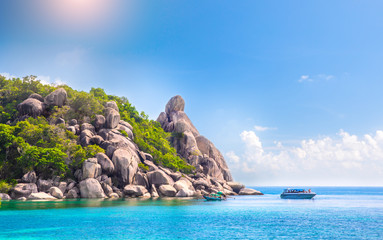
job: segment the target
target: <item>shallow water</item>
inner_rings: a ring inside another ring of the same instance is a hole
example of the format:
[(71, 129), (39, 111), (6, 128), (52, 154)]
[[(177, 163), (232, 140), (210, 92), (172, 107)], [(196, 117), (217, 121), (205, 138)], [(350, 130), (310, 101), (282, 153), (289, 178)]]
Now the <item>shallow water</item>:
[(256, 187), (264, 192), (265, 196), (243, 196), (232, 198), (227, 201), (217, 202), (207, 202), (203, 200), (189, 199), (141, 200), (117, 200), (113, 201), (85, 200), (38, 202), (3, 201), (0, 210), (0, 239), (204, 239), (209, 238), (232, 239), (305, 239), (309, 238), (320, 239), (383, 239), (383, 188), (360, 188), (322, 187), (312, 188), (318, 195), (312, 200), (288, 200), (280, 199), (279, 195), (284, 187)]

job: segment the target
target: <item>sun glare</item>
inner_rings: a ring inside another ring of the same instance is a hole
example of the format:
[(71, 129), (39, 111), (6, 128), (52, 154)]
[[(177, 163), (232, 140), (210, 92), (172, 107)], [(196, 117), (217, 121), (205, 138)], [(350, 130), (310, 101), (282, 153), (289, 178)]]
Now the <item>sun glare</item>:
[(54, 24), (61, 28), (75, 30), (89, 30), (93, 28), (97, 28), (101, 26), (110, 22), (115, 16), (116, 11), (118, 11), (118, 3), (122, 2), (119, 0), (53, 0), (45, 1), (47, 0), (42, 0), (42, 7), (44, 11), (44, 15), (51, 21), (50, 24)]

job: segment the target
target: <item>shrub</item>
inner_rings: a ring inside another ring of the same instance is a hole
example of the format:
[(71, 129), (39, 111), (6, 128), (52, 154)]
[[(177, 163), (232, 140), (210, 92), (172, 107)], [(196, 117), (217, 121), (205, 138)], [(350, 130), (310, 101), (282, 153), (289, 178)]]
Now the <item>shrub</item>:
[(84, 149), (86, 153), (86, 158), (91, 158), (96, 157), (94, 156), (98, 153), (105, 153), (105, 150), (100, 147), (97, 145), (90, 145), (84, 148)]
[(33, 119), (31, 118), (26, 121), (18, 122), (15, 127), (0, 123), (0, 179), (4, 179), (21, 178), (23, 174), (31, 170), (35, 170), (37, 174), (46, 177), (50, 177), (53, 175), (64, 176), (70, 176), (73, 169), (79, 168), (85, 159), (93, 157), (99, 152), (105, 151), (97, 145), (91, 145), (84, 148), (76, 142), (77, 136), (76, 136), (61, 127), (63, 126), (49, 125), (45, 118), (41, 118)]
[(128, 133), (127, 132), (123, 130), (119, 130), (119, 131), (123, 136), (128, 137), (129, 137)]
[(5, 182), (7, 181), (2, 180), (1, 182), (0, 180), (0, 193), (8, 193), (10, 191), (13, 186), (12, 184)]
[(140, 163), (139, 162), (138, 167), (142, 169), (142, 170), (149, 171), (149, 166), (146, 165), (142, 163)]
[(24, 142), (23, 138), (17, 137), (17, 144), (19, 149), (20, 155), (17, 159), (18, 166), (22, 169), (22, 172), (27, 172), (33, 170), (35, 170), (38, 175), (44, 177), (48, 177), (56, 175), (63, 177), (68, 170), (68, 166), (65, 162), (65, 158), (68, 156), (59, 148), (45, 148), (36, 146), (32, 146)]
[(178, 139), (182, 139), (184, 137), (184, 133), (180, 132), (172, 132), (171, 135), (171, 137)]

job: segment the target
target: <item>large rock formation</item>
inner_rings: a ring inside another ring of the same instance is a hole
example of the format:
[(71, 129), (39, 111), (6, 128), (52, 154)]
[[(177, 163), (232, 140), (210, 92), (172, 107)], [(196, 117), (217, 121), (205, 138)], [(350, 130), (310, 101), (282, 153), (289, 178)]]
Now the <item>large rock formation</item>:
[(106, 128), (111, 129), (113, 129), (117, 127), (119, 123), (120, 119), (120, 115), (118, 111), (113, 108), (109, 107), (108, 106), (105, 110), (105, 124)]
[(167, 104), (165, 108), (165, 110), (166, 114), (170, 115), (173, 111), (174, 112), (184, 111), (185, 103), (184, 99), (180, 96), (178, 95), (174, 97), (170, 99), (170, 100)]
[(148, 193), (147, 189), (143, 186), (137, 185), (126, 185), (124, 188), (124, 195), (128, 197), (139, 197), (143, 196), (147, 193)]
[(29, 98), (25, 100), (17, 106), (17, 110), (18, 110), (20, 115), (23, 116), (25, 115), (33, 117), (37, 117), (43, 114), (43, 113), (45, 109), (45, 104), (42, 102), (34, 98)]
[(56, 198), (52, 196), (51, 195), (44, 192), (40, 192), (36, 193), (31, 193), (28, 197), (27, 199), (30, 200), (55, 200)]
[(244, 188), (240, 190), (239, 195), (262, 195), (264, 194), (259, 191), (252, 189), (246, 188)]
[(67, 93), (64, 88), (60, 88), (47, 95), (44, 99), (44, 103), (48, 105), (49, 106), (56, 106), (61, 107), (65, 105), (67, 100)]
[(28, 98), (31, 98), (39, 100), (40, 102), (44, 102), (44, 98), (40, 95), (36, 93), (31, 94)]
[(161, 170), (156, 170), (151, 172), (150, 172), (147, 174), (148, 178), (150, 184), (152, 184), (156, 186), (165, 185), (173, 185), (174, 183), (173, 179), (163, 171)]
[(106, 120), (104, 116), (102, 115), (97, 115), (95, 116), (94, 125), (96, 130), (98, 130), (104, 127)]
[(67, 101), (67, 94), (65, 90), (66, 89), (60, 88), (47, 95), (44, 99), (41, 95), (35, 93), (31, 94), (27, 99), (20, 103), (17, 107), (20, 116), (29, 117), (37, 117), (46, 113), (47, 108), (56, 106), (61, 107), (65, 105)]
[(104, 198), (106, 197), (104, 192), (100, 184), (96, 179), (92, 178), (87, 178), (87, 179), (80, 182), (80, 187), (81, 197), (84, 198)]
[(18, 183), (11, 191), (11, 195), (12, 199), (17, 199), (23, 197), (27, 198), (30, 194), (38, 192), (36, 184), (32, 183)]
[(185, 102), (181, 96), (177, 95), (169, 100), (166, 106), (165, 111), (160, 114), (157, 120), (165, 131), (174, 133), (172, 140), (173, 145), (181, 156), (188, 160), (188, 162), (198, 169), (201, 169), (204, 174), (221, 180), (232, 181), (232, 177), (224, 158), (218, 149), (208, 139), (201, 135), (184, 112)]
[(53, 185), (53, 180), (50, 179), (48, 180), (39, 179), (37, 182), (37, 186), (40, 192), (48, 192), (49, 190)]
[(3, 201), (7, 200), (11, 200), (12, 199), (9, 195), (4, 193), (0, 193), (0, 199)]
[(246, 187), (242, 184), (237, 182), (227, 182), (227, 184), (234, 192), (238, 193), (242, 190), (240, 189), (243, 189)]
[[(73, 170), (73, 179), (61, 179), (55, 175), (48, 179), (42, 178), (33, 171), (26, 173), (15, 187), (10, 192), (10, 196), (3, 194), (3, 198), (40, 200), (47, 199), (97, 198), (142, 197), (200, 197), (205, 194), (216, 193), (220, 191), (228, 195), (256, 195), (261, 193), (255, 190), (245, 188), (242, 184), (233, 182), (230, 172), (222, 155), (213, 143), (200, 134), (184, 111), (185, 103), (181, 96), (174, 96), (166, 106), (165, 112), (161, 113), (157, 120), (165, 131), (172, 133), (171, 143), (180, 155), (196, 168), (195, 172), (188, 174), (174, 171), (157, 164), (157, 160), (151, 154), (143, 152), (134, 141), (134, 129), (128, 122), (121, 120), (117, 104), (112, 101), (106, 103), (104, 115), (97, 115), (92, 119), (76, 120), (52, 119), (51, 124), (62, 124), (69, 131), (77, 136), (78, 143), (85, 147), (93, 143), (104, 149), (106, 153), (98, 153), (92, 158), (86, 159), (81, 166)], [(67, 93), (61, 87), (44, 98), (37, 94), (33, 94), (18, 106), (21, 117), (48, 115), (54, 106), (62, 107), (67, 101)]]
[(176, 197), (191, 197), (196, 195), (195, 189), (194, 188), (191, 182), (187, 179), (183, 177), (181, 179), (177, 181), (174, 185), (174, 188), (178, 191), (176, 195)]
[(175, 197), (177, 193), (177, 191), (173, 186), (169, 185), (162, 185), (159, 187), (159, 191), (161, 195), (161, 196), (168, 197)]
[(27, 183), (36, 183), (37, 179), (36, 173), (33, 171), (31, 171), (29, 172), (24, 175), (23, 174), (22, 181), (22, 182)]
[(51, 187), (49, 191), (50, 195), (56, 198), (61, 199), (63, 198), (63, 195), (62, 190), (57, 187)]
[(96, 178), (101, 175), (101, 165), (98, 164), (97, 159), (98, 158), (91, 158), (84, 161), (82, 171), (82, 177), (83, 179), (92, 178)]
[(121, 186), (133, 183), (133, 181), (134, 177), (137, 172), (138, 168), (138, 164), (140, 161), (138, 155), (130, 149), (117, 149), (113, 154), (112, 162), (114, 163), (116, 173), (119, 178)]
[(107, 173), (108, 174), (112, 174), (114, 171), (114, 165), (113, 163), (106, 154), (102, 153), (97, 153), (95, 157), (96, 157), (98, 162), (101, 166), (103, 171)]

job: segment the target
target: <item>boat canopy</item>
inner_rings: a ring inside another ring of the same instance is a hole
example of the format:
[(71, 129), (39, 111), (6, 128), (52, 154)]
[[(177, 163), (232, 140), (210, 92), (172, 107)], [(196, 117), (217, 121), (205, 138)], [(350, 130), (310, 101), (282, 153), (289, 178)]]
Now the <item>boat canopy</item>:
[(292, 189), (288, 188), (283, 190), (286, 192), (288, 191), (291, 192), (303, 192), (306, 190), (304, 189)]

